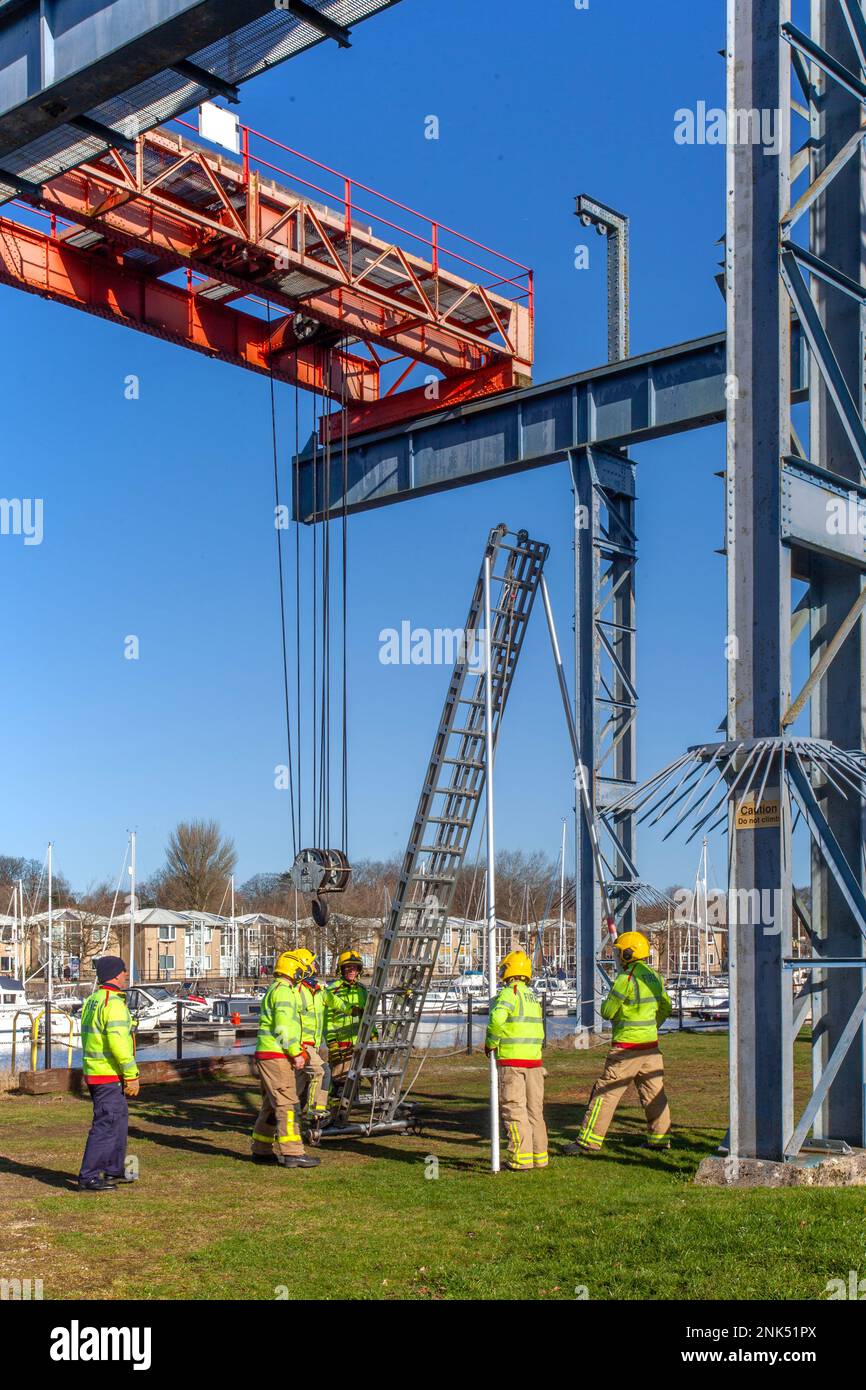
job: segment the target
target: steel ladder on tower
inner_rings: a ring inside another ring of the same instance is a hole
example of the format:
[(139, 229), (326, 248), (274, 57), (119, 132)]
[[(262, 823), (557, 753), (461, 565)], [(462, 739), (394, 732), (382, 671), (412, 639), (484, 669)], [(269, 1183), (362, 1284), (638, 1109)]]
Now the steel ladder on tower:
[[(398, 1118), (403, 1082), (457, 884), (486, 782), (485, 703), (484, 566), (482, 562), (415, 816), (387, 926), (382, 936), (349, 1074), (328, 1135), (404, 1127), (409, 1122)], [(501, 525), (491, 532), (483, 559), (490, 557), (492, 704), (493, 741), (495, 745), (549, 547)], [(353, 1107), (364, 1112), (354, 1124), (349, 1120)], [(481, 654), (473, 661), (472, 644)]]

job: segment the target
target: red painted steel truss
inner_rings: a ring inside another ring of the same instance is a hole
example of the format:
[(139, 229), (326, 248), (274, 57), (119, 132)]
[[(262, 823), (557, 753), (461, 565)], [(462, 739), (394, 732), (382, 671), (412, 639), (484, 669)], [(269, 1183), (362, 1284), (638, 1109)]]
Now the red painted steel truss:
[[(0, 219), (0, 280), (224, 360), (311, 389), (341, 406), (322, 420), (322, 437), (377, 427), (529, 381), (533, 351), (533, 275), (527, 268), (259, 134), (242, 127), (239, 158), (191, 140), (185, 130), (158, 129), (138, 137), (129, 151), (112, 149), (51, 181)], [(416, 370), (426, 368), (421, 387), (401, 389)], [(49, 218), (48, 230), (36, 226), (35, 211)]]

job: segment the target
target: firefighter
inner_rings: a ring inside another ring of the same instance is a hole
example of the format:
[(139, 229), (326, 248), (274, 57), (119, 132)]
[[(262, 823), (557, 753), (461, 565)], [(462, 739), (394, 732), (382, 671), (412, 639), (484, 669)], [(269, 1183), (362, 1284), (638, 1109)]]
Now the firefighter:
[(309, 1126), (312, 1140), (316, 1139), (323, 1119), (326, 1114), (330, 1084), (330, 1067), (322, 1055), (326, 993), (317, 979), (317, 958), (308, 948), (302, 947), (292, 951), (293, 956), (300, 961), (303, 972), (298, 983), (301, 1015), (302, 1047), (306, 1056), (305, 1065), (296, 1077), (301, 1111)]
[(615, 944), (620, 970), (601, 1009), (602, 1018), (612, 1022), (612, 1045), (601, 1076), (593, 1088), (577, 1140), (564, 1148), (565, 1154), (593, 1156), (599, 1154), (618, 1104), (632, 1081), (646, 1116), (648, 1131), (646, 1146), (652, 1149), (669, 1149), (671, 1120), (664, 1084), (664, 1064), (658, 1041), (658, 1028), (672, 1013), (672, 1005), (661, 977), (649, 966), (650, 942), (641, 932), (622, 933)]
[(339, 980), (326, 991), (325, 1004), (324, 1037), (327, 1044), (331, 1078), (331, 1105), (335, 1107), (349, 1070), (367, 999), (367, 990), (359, 981), (363, 961), (356, 951), (350, 949), (341, 953), (338, 959)]
[(309, 1168), (320, 1165), (320, 1158), (305, 1153), (298, 1123), (298, 1100), (297, 1075), (307, 1064), (302, 1042), (301, 1004), (297, 981), (304, 971), (301, 962), (287, 950), (279, 956), (274, 967), (274, 979), (262, 999), (255, 1055), (262, 1091), (262, 1103), (252, 1132), (252, 1159), (258, 1163), (276, 1162), (285, 1168)]
[(498, 1069), (501, 1115), (508, 1137), (509, 1160), (505, 1166), (514, 1172), (548, 1167), (548, 1143), (543, 1111), (545, 1070), (542, 1064), (544, 1033), (542, 1005), (530, 986), (532, 967), (526, 952), (519, 950), (509, 953), (500, 964), (499, 972), (503, 985), (491, 1008), (485, 1043), (485, 1055), (495, 1055)]
[(93, 1104), (93, 1116), (79, 1175), (79, 1189), (89, 1194), (115, 1190), (117, 1182), (134, 1181), (125, 1172), (128, 1120), (128, 1099), (139, 1093), (139, 1073), (135, 1058), (131, 1016), (127, 1007), (125, 991), (128, 975), (125, 963), (120, 957), (105, 956), (95, 961), (98, 986), (84, 1002), (81, 1018), (83, 1072)]

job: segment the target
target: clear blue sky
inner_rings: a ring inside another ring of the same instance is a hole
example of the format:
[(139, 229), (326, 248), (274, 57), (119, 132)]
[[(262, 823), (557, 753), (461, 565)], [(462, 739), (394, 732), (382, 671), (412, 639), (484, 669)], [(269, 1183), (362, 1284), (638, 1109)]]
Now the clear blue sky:
[[(287, 795), (273, 790), (273, 766), (284, 759), (267, 380), (2, 287), (3, 496), (45, 498), (45, 539), (39, 547), (0, 537), (5, 626), (2, 708), (4, 794), (0, 808), (0, 851), (41, 857), (51, 837), (58, 865), (78, 888), (117, 874), (127, 829), (137, 828), (142, 874), (160, 866), (167, 834), (178, 818), (215, 817), (238, 844), (240, 878), (290, 862)], [(325, 45), (243, 88), (241, 119), (534, 266), (537, 274), (537, 381), (592, 367), (606, 356), (604, 245), (573, 218), (573, 196), (582, 190), (630, 213), (632, 221), (632, 347), (636, 353), (719, 330), (725, 314), (714, 280), (724, 223), (724, 155), (720, 147), (680, 147), (673, 139), (676, 108), (724, 104), (724, 4), (598, 0), (578, 11), (571, 0), (408, 0), (358, 29), (351, 52)], [(569, 641), (572, 618), (570, 492), (564, 465), (365, 515), (351, 522), (350, 852), (356, 859), (402, 853), (447, 681), (443, 668), (390, 668), (378, 662), (379, 629), (400, 624), (455, 626), (462, 622), (488, 529), (502, 519), (551, 543), (549, 576), (562, 635)], [(723, 519), (723, 431), (717, 428), (638, 450), (640, 773), (647, 775), (692, 743), (713, 737), (725, 704)], [(501, 847), (557, 851), (561, 818), (571, 813), (570, 754), (540, 613), (516, 681), (497, 760), (498, 839)], [(660, 885), (692, 879), (698, 851), (641, 835), (641, 874)], [(293, 391), (278, 387), (283, 463), (294, 441)], [(590, 237), (591, 270), (574, 270), (574, 245)], [(140, 401), (123, 399), (127, 373), (141, 377)], [(126, 635), (140, 637), (140, 660), (123, 659)], [(424, 139), (425, 117), (439, 116), (440, 140)]]

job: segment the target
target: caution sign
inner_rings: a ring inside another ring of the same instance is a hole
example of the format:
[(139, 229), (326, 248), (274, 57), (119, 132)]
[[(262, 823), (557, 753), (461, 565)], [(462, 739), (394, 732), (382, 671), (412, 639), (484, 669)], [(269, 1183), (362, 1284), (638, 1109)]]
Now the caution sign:
[(757, 803), (757, 793), (751, 793), (737, 803), (735, 825), (736, 831), (779, 827), (781, 823), (780, 799), (778, 789), (764, 792), (759, 805)]

